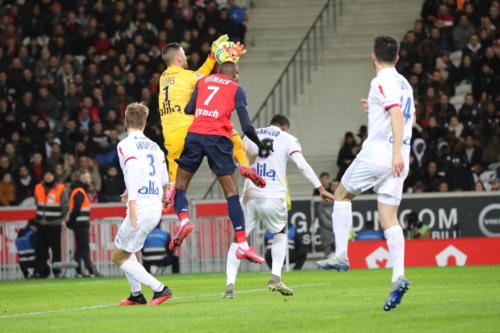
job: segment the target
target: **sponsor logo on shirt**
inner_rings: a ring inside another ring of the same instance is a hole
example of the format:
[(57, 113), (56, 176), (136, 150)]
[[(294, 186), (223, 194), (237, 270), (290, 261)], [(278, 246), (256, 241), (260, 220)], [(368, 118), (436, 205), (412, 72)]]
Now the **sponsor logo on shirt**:
[(139, 194), (146, 195), (159, 195), (159, 187), (155, 186), (155, 182), (150, 180), (148, 186), (144, 186), (139, 189), (138, 192)]
[[(403, 144), (406, 145), (411, 145), (411, 138), (412, 137), (408, 136), (403, 139)], [(390, 136), (389, 141), (391, 144), (394, 143), (394, 139), (393, 136)]]
[(198, 117), (202, 116), (211, 117), (217, 119), (219, 116), (219, 114), (218, 110), (210, 111), (205, 109), (197, 108), (196, 111), (195, 116)]
[(272, 169), (268, 169), (268, 167), (266, 163), (257, 163), (256, 166), (256, 171), (260, 176), (272, 179), (273, 181), (276, 180), (276, 171)]

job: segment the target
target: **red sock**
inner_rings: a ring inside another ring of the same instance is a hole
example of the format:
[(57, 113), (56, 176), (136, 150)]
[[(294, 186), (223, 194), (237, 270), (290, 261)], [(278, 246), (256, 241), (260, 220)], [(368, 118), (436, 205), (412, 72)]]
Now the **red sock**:
[(236, 231), (235, 233), (236, 241), (237, 243), (241, 243), (247, 241), (246, 235), (244, 230), (240, 231)]
[(183, 221), (184, 219), (188, 219), (189, 221), (189, 214), (186, 212), (182, 212), (178, 214), (178, 217), (179, 221)]

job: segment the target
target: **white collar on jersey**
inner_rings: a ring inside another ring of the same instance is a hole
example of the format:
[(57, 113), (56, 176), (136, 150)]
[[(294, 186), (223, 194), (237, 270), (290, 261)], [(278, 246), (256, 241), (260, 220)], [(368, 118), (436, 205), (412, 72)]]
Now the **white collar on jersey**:
[(383, 73), (397, 72), (396, 68), (394, 67), (386, 67), (382, 69), (377, 73), (377, 76), (382, 74)]

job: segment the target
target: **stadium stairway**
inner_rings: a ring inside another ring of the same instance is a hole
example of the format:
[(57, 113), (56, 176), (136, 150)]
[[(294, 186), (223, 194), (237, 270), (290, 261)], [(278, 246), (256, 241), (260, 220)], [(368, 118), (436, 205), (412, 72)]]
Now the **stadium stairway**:
[[(256, 112), (283, 70), (301, 41), (326, 2), (325, 0), (254, 0), (254, 6), (249, 9), (247, 27), (246, 42), (247, 53), (239, 62), (241, 75), (240, 83), (247, 92), (247, 100), (251, 117)], [(188, 196), (192, 199), (200, 199), (205, 193), (213, 178), (205, 161), (191, 182)], [(232, 121), (239, 128), (237, 116), (233, 115)]]
[[(300, 139), (306, 158), (317, 172), (328, 171), (334, 178), (337, 172), (336, 159), (345, 131), (352, 131), (356, 134), (359, 126), (366, 123), (366, 117), (358, 100), (367, 96), (370, 81), (374, 75), (373, 66), (370, 61), (370, 55), (373, 37), (380, 34), (390, 34), (400, 39), (406, 30), (410, 29), (414, 21), (419, 15), (421, 1), (413, 0), (344, 0), (344, 13), (339, 24), (336, 35), (329, 34), (325, 45), (319, 52), (319, 62), (318, 69), (313, 71), (311, 84), (306, 84), (304, 94), (299, 96), (297, 105), (291, 109), (292, 133)], [(248, 53), (240, 60), (241, 84), (247, 92), (249, 112), (253, 115), (267, 95), (325, 3), (325, 0), (256, 0), (254, 8), (250, 9), (246, 42)], [(205, 161), (191, 183), (189, 193), (190, 199), (201, 199), (213, 178)], [(298, 171), (294, 165), (290, 165), (289, 182), (292, 197), (311, 196), (312, 188), (308, 182)], [(233, 115), (233, 123), (238, 124), (237, 115)]]
[[(318, 70), (313, 72), (311, 84), (305, 86), (305, 91), (291, 111), (292, 133), (300, 139), (305, 156), (316, 172), (328, 171), (334, 179), (338, 171), (336, 163), (338, 153), (345, 131), (351, 131), (356, 135), (360, 126), (368, 122), (359, 100), (367, 96), (370, 82), (375, 74), (370, 58), (371, 50), (374, 36), (381, 34), (393, 35), (400, 40), (406, 31), (412, 27), (414, 20), (418, 18), (422, 1), (410, 0), (346, 0), (345, 10), (335, 37), (331, 37), (328, 44), (320, 52)], [(290, 166), (289, 181), (292, 197), (311, 195), (312, 189), (307, 180), (297, 171), (295, 166)]]

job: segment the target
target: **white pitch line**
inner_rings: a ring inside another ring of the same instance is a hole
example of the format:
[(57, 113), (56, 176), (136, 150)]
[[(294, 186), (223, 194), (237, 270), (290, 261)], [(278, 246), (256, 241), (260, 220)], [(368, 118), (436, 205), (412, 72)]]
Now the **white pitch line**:
[[(21, 313), (0, 316), (0, 319), (7, 319), (11, 318), (33, 316), (53, 313), (70, 312), (90, 310), (106, 308), (118, 306), (117, 302), (112, 304), (108, 304), (74, 308), (70, 308), (51, 310), (33, 312)], [(221, 296), (221, 293), (214, 293), (216, 294), (193, 295), (189, 296), (185, 296), (173, 297), (168, 300), (170, 301), (200, 298)], [(291, 286), (291, 287), (296, 288), (301, 288), (316, 287), (330, 285), (330, 283), (312, 283), (310, 284), (303, 284)], [(238, 291), (236, 291), (236, 294), (254, 293), (268, 291), (268, 289), (261, 288), (263, 289), (253, 289)]]

